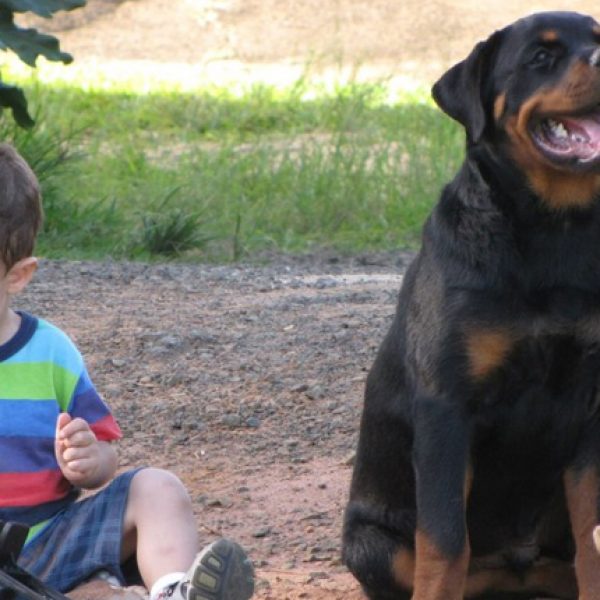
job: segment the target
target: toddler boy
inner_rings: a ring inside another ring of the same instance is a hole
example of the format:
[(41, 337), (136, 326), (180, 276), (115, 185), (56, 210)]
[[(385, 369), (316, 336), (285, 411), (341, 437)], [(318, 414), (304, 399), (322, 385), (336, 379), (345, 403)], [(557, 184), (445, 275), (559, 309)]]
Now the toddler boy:
[[(20, 565), (52, 587), (66, 593), (98, 572), (108, 572), (123, 585), (127, 583), (122, 567), (133, 559), (152, 600), (246, 600), (253, 595), (254, 579), (252, 564), (240, 546), (227, 539), (217, 540), (198, 553), (198, 538), (190, 499), (181, 481), (169, 471), (152, 468), (132, 470), (115, 477), (118, 457), (112, 442), (122, 436), (118, 425), (91, 382), (79, 351), (64, 333), (44, 320), (12, 309), (9, 300), (28, 285), (38, 266), (32, 251), (42, 219), (41, 198), (37, 179), (27, 164), (10, 145), (0, 143), (0, 520), (23, 522), (31, 527), (28, 539), (19, 559)], [(84, 500), (78, 499), (81, 490), (101, 490)]]

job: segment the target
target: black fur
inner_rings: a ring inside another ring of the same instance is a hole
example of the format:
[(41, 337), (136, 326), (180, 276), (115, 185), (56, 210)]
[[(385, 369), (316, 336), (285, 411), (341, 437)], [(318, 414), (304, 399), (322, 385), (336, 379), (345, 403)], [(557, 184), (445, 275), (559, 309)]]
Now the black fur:
[[(595, 186), (600, 160), (588, 165), (554, 163), (532, 149), (523, 160), (521, 141), (511, 128), (531, 97), (550, 98), (583, 68), (590, 87), (586, 96), (600, 103), (600, 69), (586, 66), (585, 61), (600, 44), (599, 30), (591, 18), (571, 13), (542, 13), (517, 22), (477, 45), (469, 57), (448, 71), (433, 88), (434, 97), (442, 109), (466, 128), (467, 152), (463, 166), (446, 188), (424, 227), (421, 250), (407, 272), (399, 297), (396, 315), (368, 377), (358, 447), (343, 535), (343, 559), (371, 599), (410, 599), (412, 587), (401, 585), (393, 572), (392, 559), (403, 548), (414, 554), (416, 529), (425, 534), (449, 564), (463, 554), (469, 540), (471, 559), (500, 555), (508, 572), (525, 574), (543, 559), (573, 563), (575, 547), (565, 500), (564, 477), (567, 471), (580, 474), (600, 466), (600, 417), (598, 395), (600, 367), (600, 201)], [(498, 362), (476, 374), (465, 340), (482, 332), (499, 332), (508, 339), (506, 351), (498, 350)], [(546, 198), (536, 186), (540, 172), (560, 182), (580, 171), (592, 185), (593, 192), (573, 191), (584, 199), (571, 204), (568, 190), (558, 200)], [(576, 594), (547, 588), (507, 592), (500, 587), (472, 597), (529, 598), (542, 593), (575, 599)], [(536, 48), (549, 46), (555, 54), (541, 69)], [(467, 501), (465, 495), (467, 472), (473, 475)], [(531, 555), (519, 551), (522, 546), (535, 548)]]

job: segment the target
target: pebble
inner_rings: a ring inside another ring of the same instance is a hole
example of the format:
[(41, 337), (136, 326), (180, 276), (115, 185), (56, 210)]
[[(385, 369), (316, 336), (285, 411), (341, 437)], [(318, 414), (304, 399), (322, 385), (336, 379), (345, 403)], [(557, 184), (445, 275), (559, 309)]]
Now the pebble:
[(234, 504), (232, 500), (226, 497), (219, 497), (215, 498), (211, 498), (206, 501), (206, 506), (210, 507), (214, 507), (231, 508)]
[(270, 535), (271, 531), (271, 527), (265, 527), (257, 530), (252, 533), (252, 536), (259, 539), (264, 538)]
[(231, 428), (236, 428), (242, 426), (242, 417), (238, 414), (227, 414), (222, 416), (221, 423), (225, 426)]
[(307, 384), (303, 383), (299, 384), (297, 384), (291, 387), (290, 391), (294, 393), (301, 393), (306, 391), (310, 388)]

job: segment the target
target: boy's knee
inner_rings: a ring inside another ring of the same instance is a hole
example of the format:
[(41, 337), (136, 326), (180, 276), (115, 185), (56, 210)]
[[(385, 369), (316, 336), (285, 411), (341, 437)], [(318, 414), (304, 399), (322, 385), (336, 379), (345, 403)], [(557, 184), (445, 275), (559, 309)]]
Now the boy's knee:
[(163, 502), (171, 503), (178, 502), (187, 506), (191, 504), (188, 492), (179, 478), (174, 474), (166, 470), (155, 468), (145, 468), (136, 473), (132, 480), (130, 490), (130, 499), (134, 502), (141, 500), (145, 502), (149, 501), (162, 503)]

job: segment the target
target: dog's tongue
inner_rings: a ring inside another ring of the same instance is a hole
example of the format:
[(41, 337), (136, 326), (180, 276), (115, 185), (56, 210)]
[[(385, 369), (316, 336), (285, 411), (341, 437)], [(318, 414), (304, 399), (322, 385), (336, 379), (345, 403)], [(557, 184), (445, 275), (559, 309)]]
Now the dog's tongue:
[(560, 145), (563, 149), (583, 159), (595, 156), (600, 152), (600, 113), (595, 113), (590, 115), (579, 117), (562, 117), (552, 120), (552, 130), (554, 141)]

